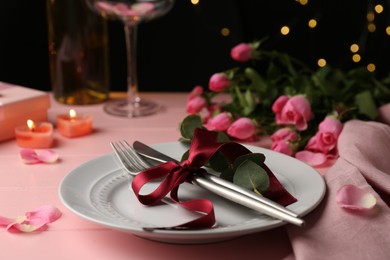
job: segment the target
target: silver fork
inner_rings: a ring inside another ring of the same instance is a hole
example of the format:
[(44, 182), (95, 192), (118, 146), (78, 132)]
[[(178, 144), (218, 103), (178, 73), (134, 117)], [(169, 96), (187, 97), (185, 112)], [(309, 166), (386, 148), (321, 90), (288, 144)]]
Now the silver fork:
[[(258, 201), (250, 197), (248, 197), (234, 190), (222, 186), (200, 175), (194, 175), (191, 180), (191, 183), (214, 193), (227, 199), (264, 214), (293, 224), (299, 226), (303, 226), (305, 221), (298, 217), (292, 216)], [(112, 142), (110, 143), (121, 163), (128, 173), (134, 176), (140, 172), (151, 167), (151, 165), (144, 160), (134, 149), (134, 148), (124, 140), (122, 141)]]
[(140, 172), (146, 169), (151, 167), (151, 165), (147, 164), (127, 142), (128, 141), (122, 140), (124, 141), (110, 142), (110, 143), (116, 154), (121, 163), (128, 173), (134, 176), (138, 174)]
[[(130, 175), (135, 176), (142, 171), (151, 167), (150, 163), (146, 163), (130, 145), (124, 139), (123, 141), (109, 142), (115, 152), (119, 160), (124, 168)], [(167, 198), (163, 198), (162, 201), (163, 202), (177, 208), (177, 205)]]

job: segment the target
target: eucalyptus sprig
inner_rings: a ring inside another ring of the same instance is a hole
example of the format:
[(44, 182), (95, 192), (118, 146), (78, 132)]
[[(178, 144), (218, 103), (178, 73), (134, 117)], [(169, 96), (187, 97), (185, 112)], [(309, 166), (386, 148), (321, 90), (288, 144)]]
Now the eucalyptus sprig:
[[(217, 173), (222, 178), (254, 192), (260, 195), (262, 193), (267, 191), (270, 185), (270, 179), (265, 169), (264, 170), (265, 155), (261, 153), (251, 153), (240, 156), (232, 162), (227, 159), (221, 152), (216, 152), (205, 165), (207, 167)], [(218, 137), (218, 142), (226, 142), (230, 140), (226, 135), (220, 134)], [(187, 160), (189, 155), (189, 149), (182, 156), (181, 161)], [(187, 137), (188, 140), (194, 137), (192, 135)], [(192, 117), (188, 117), (187, 120), (191, 120)]]

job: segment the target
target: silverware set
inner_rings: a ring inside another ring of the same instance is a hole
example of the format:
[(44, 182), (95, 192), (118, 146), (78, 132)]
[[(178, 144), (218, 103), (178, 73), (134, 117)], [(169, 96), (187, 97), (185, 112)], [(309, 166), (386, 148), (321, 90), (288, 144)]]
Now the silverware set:
[[(191, 180), (191, 183), (218, 195), (224, 198), (268, 216), (299, 226), (304, 226), (305, 222), (303, 219), (299, 218), (298, 214), (283, 206), (263, 196), (257, 194), (216, 176), (212, 174), (208, 173), (203, 175), (194, 175)], [(153, 166), (150, 162), (150, 160), (161, 163), (168, 161), (180, 162), (138, 141), (134, 142), (132, 147), (128, 142), (123, 140), (110, 143), (116, 155), (126, 171), (130, 174), (134, 176), (140, 172)]]

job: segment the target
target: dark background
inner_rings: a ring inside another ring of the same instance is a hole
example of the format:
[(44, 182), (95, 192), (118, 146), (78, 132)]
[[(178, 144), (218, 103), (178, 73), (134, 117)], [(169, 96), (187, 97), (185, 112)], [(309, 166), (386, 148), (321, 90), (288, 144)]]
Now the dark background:
[[(330, 65), (344, 69), (365, 65), (370, 62), (376, 63), (378, 78), (387, 75), (390, 70), (390, 36), (385, 34), (385, 27), (390, 25), (389, 1), (345, 0), (311, 0), (305, 7), (293, 0), (274, 0), (270, 1), (252, 0), (202, 0), (198, 6), (192, 5), (189, 0), (177, 0), (174, 7), (166, 16), (139, 26), (138, 58), (140, 91), (189, 91), (196, 85), (206, 86), (211, 75), (216, 72), (222, 71), (236, 65), (230, 58), (230, 48), (241, 42), (270, 37), (264, 48), (286, 52), (304, 61), (315, 68), (318, 57), (325, 57)], [(43, 90), (50, 90), (50, 80), (48, 62), (46, 4), (45, 0), (34, 1), (26, 0), (0, 1), (0, 80)], [(125, 48), (123, 34), (123, 27), (120, 22), (109, 21), (110, 41), (110, 86), (112, 90), (126, 90)], [(375, 17), (376, 33), (367, 33), (367, 12), (373, 8), (374, 3), (381, 3), (386, 11)], [(352, 63), (349, 47), (354, 42), (361, 44), (362, 61), (358, 64)], [(308, 19), (314, 17), (319, 21), (319, 26), (314, 30), (309, 30), (307, 26)], [(281, 25), (290, 25), (291, 33), (282, 37), (279, 32)], [(222, 27), (229, 27), (231, 34), (223, 37), (220, 32)]]

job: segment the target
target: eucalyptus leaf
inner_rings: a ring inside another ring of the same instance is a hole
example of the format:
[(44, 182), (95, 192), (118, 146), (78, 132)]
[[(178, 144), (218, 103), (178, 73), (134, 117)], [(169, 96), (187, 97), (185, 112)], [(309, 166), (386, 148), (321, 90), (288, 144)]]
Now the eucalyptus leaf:
[(180, 160), (181, 162), (186, 161), (189, 157), (189, 149), (184, 153), (183, 154)]
[(194, 135), (194, 132), (196, 128), (202, 128), (202, 121), (200, 116), (198, 115), (190, 115), (186, 117), (185, 117), (183, 121), (181, 122), (180, 127), (180, 132), (182, 136), (183, 137), (192, 140)]
[(217, 137), (217, 141), (218, 143), (227, 142), (231, 141), (229, 137), (226, 133), (219, 131), (218, 132)]
[(230, 166), (230, 163), (226, 156), (224, 156), (224, 154), (220, 152), (217, 152), (211, 157), (208, 163), (209, 167), (218, 172), (221, 172)]
[(234, 183), (240, 186), (253, 191), (263, 193), (268, 189), (270, 184), (270, 180), (268, 175), (266, 171), (260, 166), (254, 162), (249, 160), (246, 160), (240, 164), (237, 168), (234, 175), (233, 180)]
[(221, 172), (221, 173), (219, 177), (228, 181), (233, 182), (234, 173), (235, 173), (233, 169), (230, 167), (226, 168)]
[(247, 160), (253, 161), (254, 162), (260, 166), (265, 160), (265, 155), (261, 153), (250, 153), (248, 154), (247, 154), (240, 156), (236, 158), (233, 164), (233, 168), (236, 169), (242, 163)]

